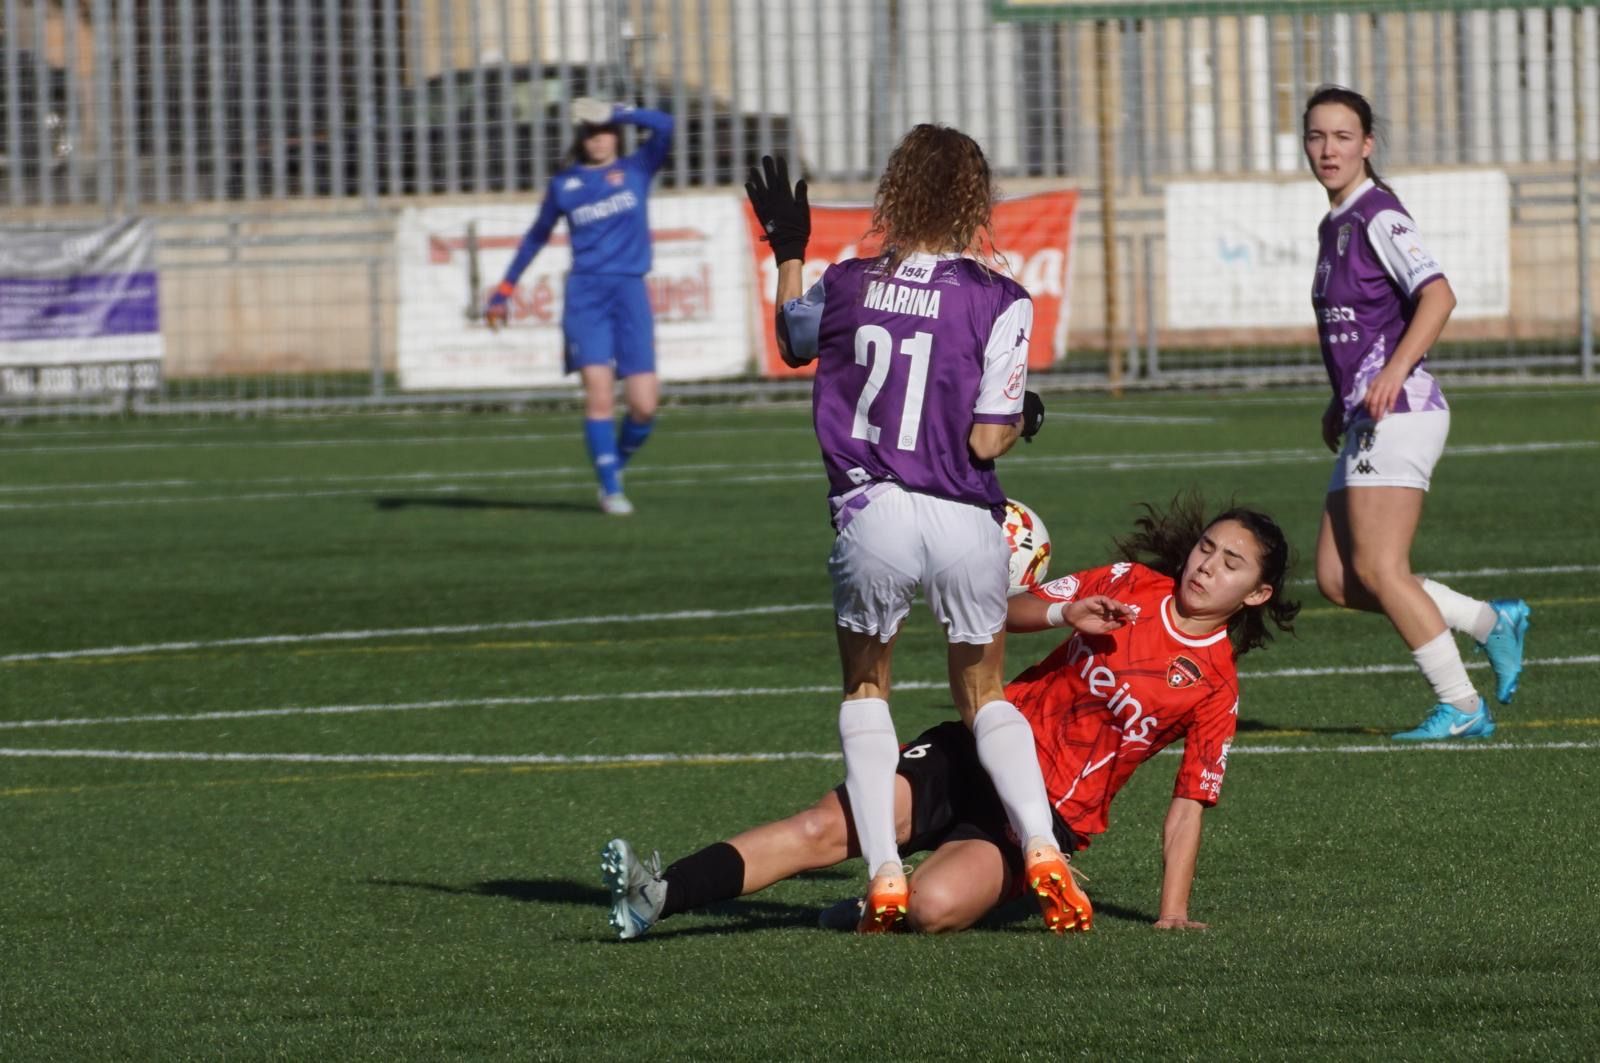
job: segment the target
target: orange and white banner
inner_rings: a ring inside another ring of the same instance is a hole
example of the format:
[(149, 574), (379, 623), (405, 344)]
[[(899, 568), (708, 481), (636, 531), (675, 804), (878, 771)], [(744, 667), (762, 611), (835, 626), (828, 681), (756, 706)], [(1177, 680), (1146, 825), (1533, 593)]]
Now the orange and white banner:
[[(1065, 357), (1070, 295), (1070, 253), (1079, 194), (1074, 189), (1025, 196), (996, 203), (992, 222), (1002, 271), (1017, 280), (1029, 293), (1035, 303), (1034, 326), (1029, 356), (1029, 368), (1044, 368)], [(871, 209), (866, 206), (811, 206), (811, 230), (803, 281), (808, 289), (832, 263), (876, 252), (877, 246), (861, 242), (870, 225)], [(757, 328), (761, 337), (762, 371), (767, 376), (811, 375), (816, 365), (791, 370), (779, 356), (773, 327), (777, 271), (773, 255), (751, 210), (745, 211), (755, 265), (755, 282), (758, 301)]]

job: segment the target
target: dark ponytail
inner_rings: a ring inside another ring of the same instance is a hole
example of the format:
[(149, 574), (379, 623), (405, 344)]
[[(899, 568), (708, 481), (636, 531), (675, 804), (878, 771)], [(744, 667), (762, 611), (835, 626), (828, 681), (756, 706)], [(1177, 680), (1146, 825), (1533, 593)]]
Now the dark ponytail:
[[(1363, 95), (1351, 89), (1339, 85), (1325, 84), (1316, 89), (1307, 101), (1302, 117), (1302, 136), (1304, 136), (1311, 111), (1321, 104), (1340, 104), (1355, 113), (1360, 123), (1364, 136), (1375, 136), (1376, 121), (1371, 104)], [(1369, 157), (1363, 160), (1366, 175), (1378, 187), (1393, 195), (1393, 190), (1376, 172)]]

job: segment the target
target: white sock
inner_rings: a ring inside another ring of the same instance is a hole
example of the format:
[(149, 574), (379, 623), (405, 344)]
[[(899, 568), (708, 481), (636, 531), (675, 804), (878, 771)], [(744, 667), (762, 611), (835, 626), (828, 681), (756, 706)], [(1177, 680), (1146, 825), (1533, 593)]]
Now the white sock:
[(1026, 846), (1034, 838), (1054, 839), (1053, 818), (1039, 763), (1032, 729), (1020, 712), (1009, 702), (997, 700), (987, 703), (977, 710), (973, 727), (979, 759), (990, 777), (1021, 845)]
[(1457, 645), (1450, 631), (1446, 631), (1413, 652), (1414, 660), (1433, 689), (1439, 702), (1450, 704), (1464, 713), (1477, 713), (1479, 698), (1468, 677)]
[(846, 786), (858, 839), (870, 875), (887, 863), (901, 865), (896, 838), (894, 806), (895, 775), (899, 757), (899, 748), (888, 703), (879, 697), (842, 701), (839, 716), (839, 728), (845, 768)]
[(1486, 641), (1497, 619), (1494, 609), (1486, 602), (1471, 598), (1433, 580), (1425, 578), (1420, 581), (1423, 589), (1438, 607), (1447, 625), (1453, 630), (1470, 635), (1478, 644)]

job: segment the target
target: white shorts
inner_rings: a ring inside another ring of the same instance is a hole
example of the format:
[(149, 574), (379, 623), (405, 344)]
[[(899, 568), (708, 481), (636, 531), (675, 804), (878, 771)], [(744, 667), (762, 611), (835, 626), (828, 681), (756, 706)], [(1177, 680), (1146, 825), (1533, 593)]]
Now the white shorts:
[(1377, 423), (1363, 416), (1347, 429), (1344, 444), (1336, 461), (1327, 492), (1364, 487), (1408, 487), (1428, 490), (1433, 469), (1442, 454), (1449, 431), (1450, 413), (1447, 409), (1430, 411), (1389, 414)]
[(867, 506), (854, 514), (836, 538), (829, 560), (838, 626), (888, 642), (899, 629), (920, 586), (925, 591), (929, 607), (945, 629), (948, 643), (988, 644), (1006, 626), (1009, 550), (1002, 529), (987, 508), (907, 491), (895, 485), (875, 495)]

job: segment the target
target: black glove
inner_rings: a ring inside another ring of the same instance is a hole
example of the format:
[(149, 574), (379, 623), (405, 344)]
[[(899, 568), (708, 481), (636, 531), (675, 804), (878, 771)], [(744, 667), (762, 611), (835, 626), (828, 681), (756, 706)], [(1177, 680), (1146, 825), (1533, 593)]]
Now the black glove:
[(810, 221), (806, 182), (801, 180), (791, 189), (784, 157), (762, 156), (762, 172), (752, 165), (745, 187), (752, 206), (779, 263), (792, 260), (803, 260), (810, 231)]
[(1045, 417), (1045, 408), (1042, 399), (1036, 392), (1025, 390), (1022, 415), (1021, 438), (1026, 442), (1030, 443), (1043, 425)]

